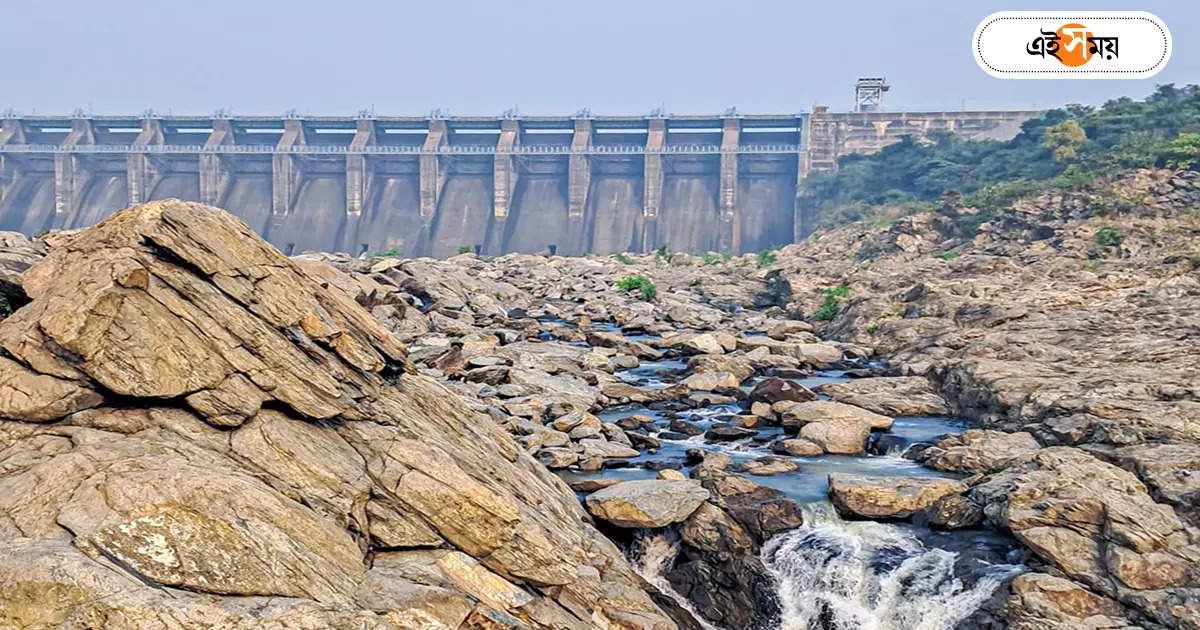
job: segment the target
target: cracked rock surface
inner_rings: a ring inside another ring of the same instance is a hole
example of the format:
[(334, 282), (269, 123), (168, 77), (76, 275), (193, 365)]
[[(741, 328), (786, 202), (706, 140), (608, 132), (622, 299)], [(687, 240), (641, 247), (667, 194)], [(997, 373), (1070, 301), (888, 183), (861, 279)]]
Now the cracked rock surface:
[(573, 493), (494, 423), (430, 378), (414, 374), (402, 343), (339, 286), (285, 258), (230, 214), (196, 204), (167, 200), (130, 208), (83, 232), (57, 237), (47, 256), (24, 273), (21, 284), (32, 301), (0, 324), (0, 600), (0, 627), (37, 628), (674, 628), (615, 546), (590, 526)]

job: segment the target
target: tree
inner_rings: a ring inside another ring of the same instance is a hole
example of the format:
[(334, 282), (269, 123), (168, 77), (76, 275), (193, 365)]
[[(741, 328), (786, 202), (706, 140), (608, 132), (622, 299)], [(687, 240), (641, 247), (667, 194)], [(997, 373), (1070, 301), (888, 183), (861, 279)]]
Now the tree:
[(1073, 118), (1047, 128), (1043, 135), (1043, 145), (1050, 150), (1053, 161), (1062, 163), (1074, 160), (1078, 155), (1078, 150), (1087, 140), (1087, 135), (1085, 131)]

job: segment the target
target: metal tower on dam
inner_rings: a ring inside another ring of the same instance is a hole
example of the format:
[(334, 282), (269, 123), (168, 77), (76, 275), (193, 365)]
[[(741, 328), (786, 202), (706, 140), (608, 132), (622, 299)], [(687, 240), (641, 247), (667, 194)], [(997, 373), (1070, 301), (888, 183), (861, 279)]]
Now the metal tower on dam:
[(504, 117), (359, 117), (157, 116), (6, 116), (0, 128), (0, 229), (34, 233), (87, 226), (130, 204), (173, 196), (227, 208), (285, 252), (320, 250), (357, 254), (393, 249), (407, 256), (448, 256), (468, 245), (489, 254), (545, 251), (553, 244), (561, 254), (648, 251), (665, 244), (676, 250), (749, 252), (788, 243), (807, 234), (811, 218), (797, 203), (798, 184), (810, 170), (833, 169), (840, 154), (874, 151), (905, 136), (943, 130), (974, 137), (1010, 138), (1034, 111), (999, 111), (896, 113), (877, 111), (836, 113), (816, 106), (811, 113), (787, 115), (646, 116)]

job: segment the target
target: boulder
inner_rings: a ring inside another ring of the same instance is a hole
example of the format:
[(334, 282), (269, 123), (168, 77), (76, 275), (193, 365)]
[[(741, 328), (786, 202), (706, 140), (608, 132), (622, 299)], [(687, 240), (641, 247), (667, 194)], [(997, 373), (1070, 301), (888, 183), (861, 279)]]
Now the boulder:
[(802, 343), (790, 347), (791, 355), (805, 364), (821, 369), (830, 367), (842, 360), (842, 350), (836, 345), (829, 343)]
[(983, 521), (984, 517), (981, 507), (960, 494), (949, 494), (939, 499), (914, 516), (914, 520), (941, 529), (954, 529), (979, 526)]
[(1130, 630), (1137, 627), (1126, 616), (1123, 607), (1115, 601), (1095, 594), (1077, 582), (1044, 573), (1032, 572), (1015, 577), (1011, 583), (1011, 595), (1004, 607), (1004, 614), (1009, 619), (1012, 630), (1060, 630), (1109, 629)]
[(734, 389), (739, 386), (740, 380), (734, 375), (728, 372), (705, 372), (693, 374), (685, 379), (681, 383), (691, 391), (712, 391)]
[(880, 377), (855, 379), (845, 382), (824, 384), (817, 391), (827, 395), (836, 401), (858, 406), (873, 412), (889, 416), (944, 416), (950, 414), (950, 410), (940, 395), (935, 390), (933, 385), (927, 378), (911, 376), (909, 377)]
[(726, 470), (733, 465), (728, 457), (718, 453), (709, 453), (700, 464), (693, 469), (691, 474), (694, 479), (700, 480), (704, 487), (711, 492), (713, 503), (721, 507), (746, 530), (757, 544), (761, 544), (773, 536), (803, 525), (803, 519), (800, 506), (781, 491), (758, 484), (743, 476)]
[(800, 468), (799, 464), (791, 460), (777, 457), (767, 456), (746, 461), (739, 464), (737, 469), (748, 474), (758, 476), (766, 476), (794, 472)]
[[(230, 214), (197, 204), (165, 199), (118, 212), (91, 229), (57, 237), (47, 256), (22, 274), (21, 284), (31, 301), (0, 323), (2, 390), (0, 403), (0, 594), (3, 622), (26, 627), (143, 627), (300, 628), (471, 627), (510, 617), (533, 629), (610, 627), (675, 628), (613, 545), (587, 523), (574, 495), (485, 414), (445, 387), (415, 372), (402, 343), (339, 285), (290, 261)], [(588, 609), (587, 622), (572, 611)]]
[(588, 511), (594, 516), (619, 527), (632, 528), (656, 528), (683, 521), (711, 496), (699, 483), (692, 481), (660, 480), (635, 480), (618, 483), (588, 495), (585, 501)]
[(812, 332), (813, 326), (807, 322), (799, 320), (789, 320), (775, 325), (768, 329), (766, 335), (772, 339), (783, 341), (793, 334), (799, 333)]
[(716, 335), (712, 333), (682, 333), (663, 338), (659, 343), (660, 347), (672, 348), (688, 354), (723, 354), (726, 350)]
[(782, 422), (785, 428), (794, 428), (817, 422), (846, 422), (855, 424), (864, 425), (871, 430), (886, 430), (892, 428), (892, 418), (878, 414), (856, 406), (835, 402), (814, 400), (786, 407), (782, 414)]
[(829, 496), (836, 510), (844, 517), (875, 519), (905, 519), (930, 506), (945, 496), (959, 494), (966, 490), (966, 486), (959, 481), (926, 477), (870, 476), (841, 473), (830, 473), (829, 478)]
[(807, 388), (796, 383), (772, 377), (759, 382), (750, 393), (750, 401), (755, 402), (764, 402), (771, 405), (783, 401), (803, 402), (817, 400), (816, 394)]
[(948, 436), (938, 441), (935, 446), (922, 451), (917, 459), (927, 466), (946, 471), (969, 473), (989, 473), (1001, 470), (1017, 459), (1029, 456), (1041, 448), (1032, 435), (1026, 432), (1006, 433), (997, 431), (972, 429), (957, 435)]
[(826, 453), (848, 455), (859, 455), (864, 453), (867, 440), (871, 430), (869, 424), (840, 419), (805, 424), (800, 430), (799, 435), (803, 440), (817, 445)]
[(803, 439), (783, 439), (775, 443), (771, 448), (776, 452), (780, 454), (800, 457), (817, 456), (824, 454), (824, 450), (821, 445), (811, 441)]
[(732, 441), (745, 439), (757, 435), (757, 431), (733, 425), (719, 425), (712, 428), (705, 432), (705, 438), (711, 441)]
[(740, 357), (721, 354), (699, 354), (690, 358), (687, 365), (689, 370), (695, 374), (710, 372), (725, 372), (733, 375), (739, 384), (749, 378), (753, 373), (753, 369), (749, 362)]
[(1170, 607), (1157, 604), (1173, 590), (1181, 595), (1197, 585), (1192, 569), (1200, 559), (1200, 543), (1169, 505), (1154, 502), (1144, 485), (1132, 474), (1073, 447), (1049, 447), (1034, 452), (972, 487), (968, 495), (973, 502), (982, 506), (988, 521), (1009, 531), (1049, 566), (1101, 595), (1115, 597), (1155, 619), (1157, 623), (1171, 627), (1184, 627), (1181, 622), (1200, 613), (1200, 602), (1186, 596)]

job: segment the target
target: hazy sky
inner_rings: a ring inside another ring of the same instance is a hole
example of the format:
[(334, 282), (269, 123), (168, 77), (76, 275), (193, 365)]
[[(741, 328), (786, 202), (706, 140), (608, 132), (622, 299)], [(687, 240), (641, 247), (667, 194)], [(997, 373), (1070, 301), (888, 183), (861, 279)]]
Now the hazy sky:
[[(1091, 0), (1042, 7), (1040, 2), (858, 0), (852, 1), (752, 0), (713, 2), (702, 0), (509, 1), (231, 0), (4, 0), (0, 21), (0, 106), (24, 113), (67, 113), (81, 107), (97, 113), (137, 113), (149, 108), (162, 112), (206, 114), (225, 106), (237, 114), (281, 114), (292, 107), (303, 113), (337, 115), (373, 106), (379, 114), (424, 115), (437, 106), (459, 115), (495, 115), (515, 105), (525, 114), (569, 114), (587, 105), (596, 114), (642, 114), (661, 104), (674, 113), (716, 113), (734, 104), (744, 113), (806, 112), (815, 102), (844, 110), (851, 106), (853, 80), (859, 76), (885, 76), (893, 86), (884, 103), (890, 109), (1045, 107), (1071, 102), (1098, 103), (1115, 96), (1146, 96), (1156, 84), (1200, 82), (1200, 3), (1193, 0), (1122, 2)], [(975, 65), (969, 46), (976, 23), (993, 10), (1035, 8), (1138, 9), (1157, 13), (1172, 31), (1175, 51), (1165, 71), (1144, 80), (1007, 81), (989, 77)]]

